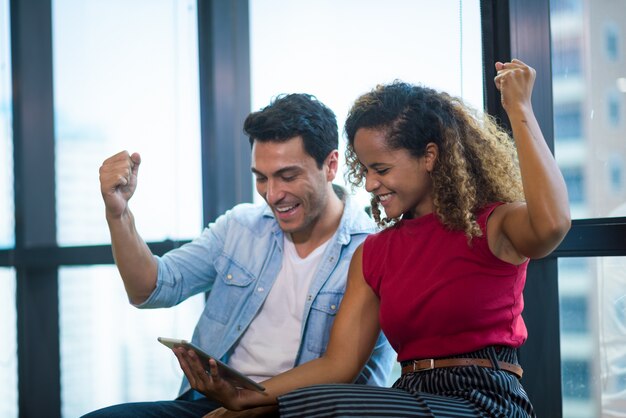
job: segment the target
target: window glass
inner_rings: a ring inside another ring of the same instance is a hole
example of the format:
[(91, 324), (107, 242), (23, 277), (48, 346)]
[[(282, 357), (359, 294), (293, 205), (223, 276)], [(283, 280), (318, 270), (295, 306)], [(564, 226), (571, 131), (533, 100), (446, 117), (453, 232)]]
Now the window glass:
[[(626, 75), (626, 68), (620, 57), (624, 56), (623, 45), (618, 34), (623, 33), (626, 25), (626, 4), (609, 0), (551, 0), (551, 31), (553, 75), (555, 154), (567, 184), (573, 218), (589, 218), (626, 216), (626, 192), (622, 184), (623, 162), (626, 156), (626, 125), (622, 122), (625, 116), (626, 88), (622, 89), (621, 84)], [(559, 291), (561, 322), (561, 340), (563, 415), (569, 418), (597, 416), (622, 416), (626, 408), (626, 290), (626, 257), (599, 258), (559, 259)]]
[(574, 103), (570, 105), (564, 104), (554, 109), (554, 119), (555, 137), (558, 137), (562, 141), (566, 141), (570, 139), (573, 141), (579, 141), (583, 134), (582, 119), (582, 115), (580, 103)]
[(611, 192), (615, 193), (619, 193), (623, 192), (624, 184), (624, 157), (618, 155), (614, 155), (610, 157), (608, 168), (611, 188)]
[(16, 290), (15, 273), (13, 269), (5, 268), (0, 268), (0, 334), (3, 342), (0, 346), (0, 384), (0, 416), (10, 418), (18, 418), (18, 411), (17, 372), (17, 332), (15, 298), (16, 296)]
[(613, 89), (608, 95), (607, 100), (607, 114), (608, 124), (615, 128), (619, 128), (621, 122), (622, 116), (622, 111), (621, 107), (622, 98), (623, 94)]
[(620, 25), (617, 25), (610, 21), (608, 21), (606, 25), (605, 32), (605, 49), (607, 58), (611, 61), (617, 61), (620, 56), (620, 38), (619, 34), (620, 30)]
[(12, 138), (11, 75), (10, 52), (9, 13), (8, 0), (0, 0), (0, 248), (9, 248), (14, 246), (14, 216), (13, 183), (13, 155)]
[(174, 399), (177, 395), (183, 374), (173, 353), (156, 341), (159, 336), (190, 339), (204, 303), (203, 295), (198, 295), (173, 308), (165, 309), (139, 310), (131, 306), (128, 302), (122, 281), (113, 265), (84, 267), (61, 268), (59, 272), (61, 376), (62, 417), (78, 417), (90, 411), (114, 404), (129, 402)]
[(587, 258), (558, 259), (559, 281), (559, 290), (561, 341), (561, 365), (563, 408), (563, 416), (569, 418), (579, 418), (597, 416), (596, 411), (598, 400), (594, 395), (595, 387), (597, 380), (597, 370), (590, 368), (590, 362), (598, 355), (598, 345), (595, 332), (597, 328), (598, 318), (595, 312), (597, 291), (595, 285), (595, 279), (597, 275), (597, 263), (595, 259)]
[[(598, 375), (601, 411), (598, 415), (610, 417), (619, 416), (626, 411), (626, 257), (607, 257), (597, 260), (597, 290), (598, 323), (597, 327), (598, 341), (598, 353), (593, 352), (591, 361), (599, 367)], [(615, 215), (626, 216), (626, 210), (623, 210)], [(595, 356), (597, 361), (592, 360)]]
[(75, 0), (55, 0), (53, 4), (54, 94), (56, 150), (57, 232), (59, 245), (72, 245), (108, 243), (109, 238), (99, 186), (98, 169), (105, 159), (120, 151), (139, 152), (142, 157), (137, 191), (131, 202), (138, 229), (147, 241), (190, 238), (198, 234), (202, 225), (198, 79), (197, 24), (196, 2), (192, 0), (91, 1)]
[[(626, 257), (605, 257), (601, 258), (583, 258), (559, 259), (559, 278), (561, 333), (561, 361), (563, 405), (563, 416), (570, 418), (585, 418), (593, 416), (613, 417), (622, 416), (617, 412), (626, 410)], [(621, 215), (626, 215), (625, 210)]]
[[(562, 395), (566, 400), (573, 399), (584, 402), (590, 402), (591, 393), (590, 392), (590, 365), (588, 361), (580, 360), (562, 360), (562, 374), (569, 376), (563, 383), (563, 388)], [(568, 414), (563, 414), (566, 416), (571, 416)]]
[(626, 25), (626, 3), (609, 0), (551, 0), (551, 26), (554, 110), (555, 156), (564, 173), (568, 188), (573, 218), (587, 218), (606, 217), (626, 202), (626, 190), (620, 186), (621, 163), (626, 156), (626, 124), (622, 122), (626, 116), (626, 88), (620, 88), (626, 76), (626, 68), (622, 59), (624, 55), (622, 38), (618, 35), (623, 33)]
[(585, 203), (585, 197), (584, 178), (583, 167), (579, 166), (575, 166), (571, 167), (561, 167), (562, 173), (568, 188), (570, 204), (581, 205)]
[(561, 323), (561, 332), (568, 333), (584, 333), (588, 334), (590, 332), (588, 316), (589, 315), (588, 310), (589, 304), (586, 295), (581, 296), (576, 294), (572, 295), (566, 295), (568, 294), (560, 296), (560, 314), (563, 319)]
[(582, 67), (580, 43), (580, 39), (577, 37), (571, 37), (573, 38), (563, 40), (560, 46), (559, 53), (554, 55), (552, 71), (554, 75), (559, 77), (576, 76), (580, 75), (582, 71)]
[(561, 0), (555, 1), (553, 0), (551, 6), (552, 12), (576, 12), (580, 13), (582, 5), (582, 2), (579, 0)]
[[(463, 98), (476, 109), (483, 109), (483, 89), (481, 32), (479, 1), (450, 0), (434, 2), (426, 0), (392, 0), (384, 2), (368, 0), (357, 0), (301, 2), (285, 2), (281, 0), (256, 0), (250, 2), (252, 107), (256, 110), (267, 105), (273, 97), (281, 93), (305, 92), (315, 95), (336, 113), (341, 134), (348, 110), (358, 96), (374, 88), (376, 84), (385, 83), (398, 79), (416, 84), (421, 83)], [(356, 198), (365, 205), (369, 205), (369, 195), (361, 189)], [(340, 155), (342, 164), (345, 147), (343, 134), (340, 138)], [(335, 182), (345, 184), (341, 173)], [(255, 199), (261, 199), (255, 192)]]

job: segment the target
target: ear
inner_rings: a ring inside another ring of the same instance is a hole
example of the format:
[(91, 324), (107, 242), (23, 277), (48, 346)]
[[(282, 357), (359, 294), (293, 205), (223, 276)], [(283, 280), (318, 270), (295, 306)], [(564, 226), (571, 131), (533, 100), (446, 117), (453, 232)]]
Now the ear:
[(334, 150), (329, 153), (324, 162), (323, 168), (326, 174), (327, 181), (331, 182), (335, 179), (339, 166), (339, 155), (338, 150)]
[(439, 151), (438, 147), (435, 143), (431, 142), (426, 145), (424, 157), (426, 165), (427, 172), (432, 172), (435, 166), (438, 156)]

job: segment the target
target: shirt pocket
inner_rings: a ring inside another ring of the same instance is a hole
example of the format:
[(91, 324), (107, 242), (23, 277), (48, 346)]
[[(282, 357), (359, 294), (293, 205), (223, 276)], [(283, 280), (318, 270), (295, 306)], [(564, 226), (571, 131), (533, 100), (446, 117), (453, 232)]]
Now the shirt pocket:
[(239, 313), (249, 297), (252, 288), (252, 284), (256, 281), (256, 277), (243, 266), (228, 256), (222, 253), (215, 262), (215, 266), (217, 273), (217, 278), (207, 300), (206, 315), (210, 318), (224, 324), (228, 323), (230, 319), (235, 317)]
[(305, 335), (307, 339), (307, 349), (319, 355), (323, 354), (326, 350), (327, 345), (329, 341), (330, 332), (344, 292), (338, 291), (324, 291), (319, 293), (313, 301), (307, 322)]

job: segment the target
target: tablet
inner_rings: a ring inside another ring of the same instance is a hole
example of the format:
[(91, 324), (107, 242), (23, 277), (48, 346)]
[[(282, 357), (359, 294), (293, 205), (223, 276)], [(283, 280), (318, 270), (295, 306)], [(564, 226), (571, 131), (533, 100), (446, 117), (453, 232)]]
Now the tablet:
[(217, 365), (220, 376), (235, 386), (257, 391), (265, 391), (264, 387), (216, 358), (205, 352), (194, 344), (186, 340), (160, 337), (158, 337), (158, 341), (171, 349), (181, 347), (195, 351), (203, 364), (206, 370), (210, 370), (208, 359), (214, 359)]

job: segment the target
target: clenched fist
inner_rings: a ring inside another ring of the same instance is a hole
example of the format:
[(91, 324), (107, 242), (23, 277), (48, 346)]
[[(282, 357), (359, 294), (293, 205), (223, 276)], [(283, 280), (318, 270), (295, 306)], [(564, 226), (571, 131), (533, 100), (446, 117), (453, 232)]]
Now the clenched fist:
[(102, 194), (106, 209), (106, 214), (108, 219), (116, 219), (121, 217), (128, 209), (128, 201), (134, 194), (137, 184), (137, 176), (141, 158), (137, 152), (130, 155), (127, 151), (123, 151), (105, 160), (99, 170), (99, 175)]
[(503, 107), (511, 117), (514, 113), (532, 108), (531, 101), (531, 97), (534, 83), (536, 76), (536, 71), (531, 67), (519, 60), (514, 59), (510, 62), (496, 62), (495, 64), (497, 75), (494, 80), (496, 87), (501, 92), (501, 100)]

